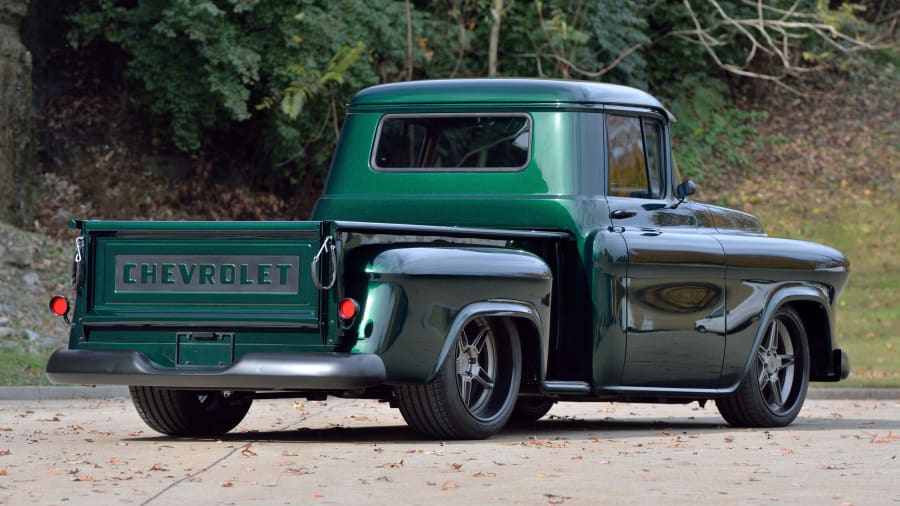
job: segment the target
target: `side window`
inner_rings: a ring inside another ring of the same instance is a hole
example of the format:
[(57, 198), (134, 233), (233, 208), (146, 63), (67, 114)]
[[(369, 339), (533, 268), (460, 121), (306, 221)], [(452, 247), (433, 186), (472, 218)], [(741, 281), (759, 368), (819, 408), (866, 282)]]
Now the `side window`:
[(662, 139), (662, 128), (659, 122), (645, 118), (609, 115), (607, 119), (608, 187), (608, 195), (615, 196), (650, 198), (659, 198), (662, 193), (663, 176)]

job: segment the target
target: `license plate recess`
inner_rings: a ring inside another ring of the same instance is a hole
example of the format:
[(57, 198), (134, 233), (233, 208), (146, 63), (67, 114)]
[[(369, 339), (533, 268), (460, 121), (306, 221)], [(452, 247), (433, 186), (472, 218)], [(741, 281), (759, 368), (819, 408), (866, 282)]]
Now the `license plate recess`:
[(186, 331), (176, 333), (176, 368), (203, 369), (217, 369), (227, 367), (233, 362), (234, 352), (234, 332), (227, 332)]

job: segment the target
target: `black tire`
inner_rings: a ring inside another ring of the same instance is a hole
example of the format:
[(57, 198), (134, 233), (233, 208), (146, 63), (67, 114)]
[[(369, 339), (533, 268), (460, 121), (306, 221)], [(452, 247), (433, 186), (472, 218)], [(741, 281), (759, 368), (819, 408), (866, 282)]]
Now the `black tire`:
[(762, 341), (755, 351), (749, 370), (735, 393), (725, 398), (716, 400), (716, 404), (720, 413), (729, 424), (742, 427), (781, 427), (789, 425), (799, 414), (806, 397), (809, 381), (810, 362), (807, 337), (802, 321), (796, 311), (789, 307), (783, 307), (778, 309), (767, 325)]
[(467, 323), (456, 338), (455, 345), (432, 382), (418, 385), (401, 385), (395, 388), (395, 396), (402, 415), (411, 428), (429, 437), (440, 439), (483, 439), (496, 433), (504, 427), (513, 411), (517, 397), (521, 373), (521, 350), (515, 326), (506, 319), (475, 318)]
[(252, 398), (245, 394), (235, 393), (226, 397), (220, 391), (199, 391), (173, 390), (155, 387), (131, 386), (129, 389), (133, 403), (139, 415), (149, 427), (163, 434), (175, 436), (216, 437), (226, 433), (239, 424), (248, 411), (252, 403)]
[(553, 399), (548, 399), (536, 397), (523, 397), (518, 399), (509, 420), (509, 424), (524, 425), (532, 424), (547, 414), (557, 401)]

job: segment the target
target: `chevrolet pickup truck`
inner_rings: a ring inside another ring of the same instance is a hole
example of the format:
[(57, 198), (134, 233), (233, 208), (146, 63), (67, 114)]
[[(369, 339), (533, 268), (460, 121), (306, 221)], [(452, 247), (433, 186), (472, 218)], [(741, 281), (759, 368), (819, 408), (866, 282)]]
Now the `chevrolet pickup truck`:
[(675, 119), (655, 98), (637, 89), (600, 83), (515, 79), (416, 81), (376, 86), (359, 92), (349, 106), (324, 192), (307, 222), (153, 222), (79, 221), (72, 309), (64, 296), (53, 297), (50, 308), (70, 325), (68, 347), (51, 355), (46, 374), (55, 383), (128, 385), (137, 413), (156, 431), (174, 436), (213, 437), (237, 427), (255, 398), (336, 396), (385, 400), (398, 408), (410, 427), (430, 438), (488, 438), (509, 423), (537, 421), (558, 401), (714, 402), (726, 421), (736, 426), (773, 427), (791, 424), (802, 407), (810, 381), (837, 381), (849, 375), (849, 362), (834, 340), (834, 310), (848, 275), (848, 262), (839, 251), (814, 243), (768, 237), (753, 215), (692, 201), (695, 183), (681, 180), (673, 162), (668, 125)]

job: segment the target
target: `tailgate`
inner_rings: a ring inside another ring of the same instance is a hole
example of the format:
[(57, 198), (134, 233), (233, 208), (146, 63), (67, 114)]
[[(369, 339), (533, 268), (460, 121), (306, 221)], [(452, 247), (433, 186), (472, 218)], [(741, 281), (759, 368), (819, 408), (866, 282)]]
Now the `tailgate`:
[(215, 322), (273, 323), (280, 322), (318, 326), (319, 292), (312, 284), (310, 264), (320, 245), (322, 222), (83, 222), (90, 266), (85, 288), (88, 294), (87, 321), (110, 318), (118, 320), (210, 321)]

